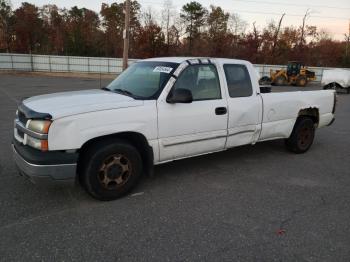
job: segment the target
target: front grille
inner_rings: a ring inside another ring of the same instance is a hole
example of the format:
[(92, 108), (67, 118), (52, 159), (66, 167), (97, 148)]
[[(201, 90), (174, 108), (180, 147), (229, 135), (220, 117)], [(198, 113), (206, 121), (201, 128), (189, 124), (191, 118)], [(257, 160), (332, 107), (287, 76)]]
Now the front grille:
[(24, 138), (24, 133), (21, 131), (17, 129), (17, 132), (18, 136), (22, 138), (23, 140)]
[[(26, 126), (26, 124), (28, 120), (28, 119), (22, 111), (18, 110), (17, 117), (17, 121), (18, 121), (24, 126)], [(22, 142), (24, 138), (24, 132), (17, 128), (15, 130), (15, 136), (19, 142)]]
[(28, 120), (23, 112), (19, 111), (18, 112), (18, 118), (21, 123), (25, 126), (27, 121)]

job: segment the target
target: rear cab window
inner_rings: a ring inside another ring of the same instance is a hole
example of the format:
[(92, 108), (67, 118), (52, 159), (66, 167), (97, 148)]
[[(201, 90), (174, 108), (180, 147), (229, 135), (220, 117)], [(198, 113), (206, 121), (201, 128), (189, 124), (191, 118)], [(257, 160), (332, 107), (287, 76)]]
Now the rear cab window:
[(231, 98), (240, 97), (247, 97), (252, 96), (253, 92), (253, 90), (250, 75), (245, 65), (237, 64), (224, 64), (224, 70), (228, 88), (229, 95)]

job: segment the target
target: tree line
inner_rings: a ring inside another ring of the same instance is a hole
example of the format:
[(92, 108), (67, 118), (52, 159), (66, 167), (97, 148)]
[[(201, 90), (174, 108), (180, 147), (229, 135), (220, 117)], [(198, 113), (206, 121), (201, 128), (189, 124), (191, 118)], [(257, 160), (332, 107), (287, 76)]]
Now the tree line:
[[(266, 27), (260, 28), (254, 23), (250, 26), (237, 14), (227, 12), (219, 6), (212, 5), (208, 9), (198, 2), (193, 1), (185, 4), (178, 13), (170, 0), (165, 0), (160, 15), (150, 8), (143, 9), (138, 1), (131, 1), (130, 44), (129, 57), (134, 58), (144, 58), (160, 56), (199, 56), (222, 57), (245, 59), (254, 63), (275, 64), (284, 64), (291, 60), (299, 60), (309, 65), (318, 66), (350, 67), (350, 56), (347, 51), (347, 42), (335, 40), (325, 31), (307, 23), (308, 11), (298, 25), (292, 26), (283, 26), (284, 15), (277, 21), (272, 20)], [(39, 7), (24, 1), (19, 8), (13, 10), (8, 0), (0, 0), (0, 52), (7, 52), (83, 56), (122, 57), (123, 50), (124, 10), (124, 1), (107, 4), (103, 3), (99, 13), (85, 8), (72, 7), (71, 9), (60, 8), (55, 5), (47, 5)]]

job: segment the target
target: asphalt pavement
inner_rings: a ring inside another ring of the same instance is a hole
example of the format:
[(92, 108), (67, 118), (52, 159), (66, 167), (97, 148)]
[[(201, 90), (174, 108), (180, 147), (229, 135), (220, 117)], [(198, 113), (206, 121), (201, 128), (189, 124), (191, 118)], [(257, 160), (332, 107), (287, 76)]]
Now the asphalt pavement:
[[(350, 261), (350, 95), (339, 95), (336, 122), (331, 126), (317, 131), (314, 144), (308, 153), (300, 155), (293, 154), (285, 150), (283, 140), (260, 143), (254, 146), (245, 146), (219, 153), (173, 162), (156, 167), (154, 176), (144, 178), (136, 189), (127, 197), (111, 202), (98, 202), (87, 195), (80, 187), (50, 186), (46, 187), (34, 185), (19, 175), (12, 160), (11, 143), (16, 105), (24, 98), (40, 94), (72, 90), (99, 88), (99, 79), (66, 78), (0, 74), (0, 261), (302, 261)], [(298, 88), (274, 87), (274, 91), (290, 91)], [(106, 85), (109, 80), (103, 80), (101, 85)], [(312, 85), (311, 91), (320, 88)]]

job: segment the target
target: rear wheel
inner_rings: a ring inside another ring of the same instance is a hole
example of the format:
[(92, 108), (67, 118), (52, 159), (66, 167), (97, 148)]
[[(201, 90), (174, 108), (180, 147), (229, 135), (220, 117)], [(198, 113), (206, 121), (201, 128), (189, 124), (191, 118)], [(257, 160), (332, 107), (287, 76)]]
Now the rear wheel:
[(324, 86), (323, 87), (324, 90), (333, 89), (331, 84), (328, 84)]
[(142, 167), (142, 162), (141, 157), (137, 149), (123, 140), (112, 139), (98, 143), (89, 148), (85, 154), (83, 162), (84, 165), (81, 180), (87, 192), (96, 199), (105, 201), (117, 199), (125, 195), (135, 187), (141, 175)]
[(287, 149), (297, 154), (304, 153), (309, 150), (313, 142), (315, 134), (315, 125), (312, 119), (308, 117), (301, 117), (297, 119), (297, 120), (292, 132), (291, 136), (285, 141)]

